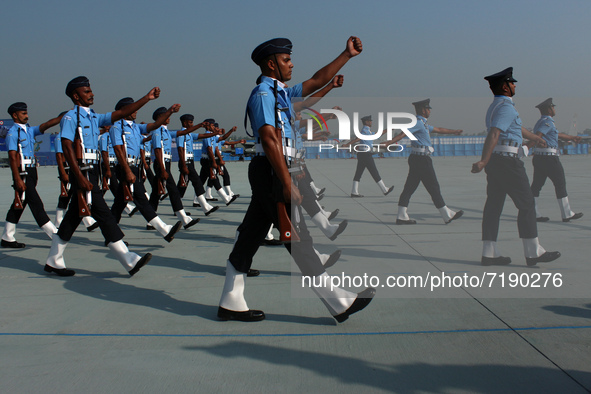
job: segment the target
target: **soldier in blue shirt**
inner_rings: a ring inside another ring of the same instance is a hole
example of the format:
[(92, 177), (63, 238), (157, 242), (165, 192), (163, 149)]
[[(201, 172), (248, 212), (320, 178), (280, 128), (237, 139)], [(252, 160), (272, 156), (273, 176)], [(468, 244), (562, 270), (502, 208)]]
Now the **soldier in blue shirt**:
[[(125, 198), (125, 187), (129, 191), (138, 209), (147, 222), (157, 230), (167, 242), (171, 242), (183, 223), (179, 220), (174, 226), (166, 224), (156, 213), (149, 203), (143, 183), (140, 181), (141, 147), (144, 135), (161, 126), (173, 113), (178, 112), (180, 105), (175, 103), (153, 123), (139, 125), (135, 123), (137, 111), (132, 113), (124, 119), (117, 121), (109, 130), (110, 139), (117, 161), (114, 171), (119, 182), (119, 186), (114, 193), (115, 200), (111, 210), (117, 222), (119, 222), (123, 211), (128, 204)], [(120, 100), (115, 106), (115, 110), (119, 110), (127, 105), (135, 103), (131, 97), (127, 97)]]
[[(287, 161), (294, 161), (294, 137), (291, 126), (293, 111), (291, 99), (310, 95), (327, 84), (347, 61), (361, 52), (362, 44), (358, 38), (350, 37), (347, 41), (346, 49), (333, 61), (315, 73), (313, 77), (288, 89), (284, 84), (291, 79), (292, 69), (291, 55), (292, 43), (287, 39), (279, 38), (268, 41), (258, 46), (250, 57), (260, 68), (262, 75), (261, 82), (251, 93), (247, 106), (247, 112), (257, 144), (257, 155), (251, 162), (249, 168), (249, 179), (252, 190), (252, 198), (227, 263), (225, 283), (218, 310), (218, 317), (223, 320), (257, 321), (265, 319), (264, 311), (249, 309), (243, 294), (246, 275), (251, 266), (253, 258), (272, 224), (279, 225), (277, 202), (287, 203), (286, 212), (291, 213), (288, 203), (293, 204), (295, 209), (291, 217), (295, 222), (300, 240), (296, 247), (286, 244), (302, 274), (321, 282), (329, 278), (313, 248), (313, 243), (302, 216), (299, 206), (303, 200), (290, 174)], [(321, 285), (317, 287), (311, 286), (338, 322), (343, 322), (352, 314), (368, 306), (376, 290), (370, 287), (358, 294)]]
[[(215, 154), (217, 163), (223, 180), (223, 185), (224, 190), (228, 196), (233, 197), (233, 196), (240, 197), (240, 194), (235, 194), (231, 189), (231, 184), (230, 175), (228, 170), (223, 159), (221, 152), (223, 145), (232, 146), (242, 142), (240, 141), (235, 141), (231, 142), (225, 140), (238, 128), (235, 126), (226, 133), (225, 134), (223, 129), (219, 129), (223, 135), (214, 137), (216, 144)], [(213, 125), (217, 128), (219, 127), (218, 122)]]
[(177, 187), (182, 198), (185, 194), (189, 181), (192, 183), (194, 190), (197, 203), (202, 209), (206, 216), (208, 216), (219, 209), (219, 207), (210, 205), (206, 200), (205, 195), (205, 190), (201, 179), (196, 171), (194, 163), (194, 152), (193, 143), (200, 139), (208, 138), (210, 136), (206, 133), (200, 134), (192, 134), (204, 124), (193, 125), (194, 116), (190, 114), (185, 114), (180, 117), (183, 130), (190, 130), (187, 134), (178, 136), (176, 140), (179, 159), (178, 165), (180, 174)]
[[(359, 192), (359, 183), (363, 172), (367, 169), (374, 180), (378, 185), (385, 196), (389, 194), (393, 190), (394, 186), (387, 188), (382, 179), (378, 171), (373, 158), (373, 140), (361, 140), (360, 138), (356, 138), (343, 145), (343, 147), (347, 147), (360, 141), (364, 144), (367, 150), (357, 152), (357, 164), (356, 171), (354, 175), (351, 197), (356, 198), (364, 197)], [(367, 135), (372, 135), (371, 129), (372, 123), (372, 117), (370, 115), (360, 118), (363, 125), (363, 127), (360, 134)]]
[(485, 169), (487, 176), (487, 199), (483, 211), (482, 232), (483, 248), (481, 265), (506, 265), (511, 263), (511, 258), (502, 256), (497, 247), (497, 240), (500, 219), (507, 194), (512, 199), (519, 212), (517, 220), (519, 236), (522, 239), (527, 266), (532, 266), (542, 262), (549, 262), (561, 257), (559, 252), (548, 252), (539, 244), (534, 199), (523, 163), (519, 158), (524, 137), (543, 147), (547, 146), (545, 140), (522, 127), (521, 120), (512, 100), (515, 93), (515, 80), (512, 73), (514, 68), (510, 67), (501, 72), (485, 77), (495, 97), (487, 112), (486, 125), (488, 132), (484, 145), (481, 160), (473, 164), (471, 173), (477, 173)]
[(542, 115), (534, 127), (533, 132), (544, 139), (547, 144), (547, 148), (535, 147), (533, 161), (534, 171), (533, 180), (531, 186), (532, 192), (534, 196), (536, 212), (536, 220), (539, 222), (544, 222), (550, 219), (541, 215), (538, 209), (538, 200), (540, 192), (547, 178), (550, 178), (554, 185), (555, 191), (563, 222), (568, 222), (582, 217), (584, 213), (575, 213), (571, 210), (566, 187), (566, 183), (564, 170), (559, 158), (558, 140), (580, 142), (581, 138), (577, 136), (572, 136), (558, 132), (553, 119), (556, 113), (551, 97), (536, 106)]
[(5, 228), (0, 243), (3, 248), (24, 248), (26, 244), (15, 241), (16, 227), (25, 208), (28, 205), (37, 223), (51, 239), (57, 230), (45, 211), (43, 203), (36, 189), (38, 179), (34, 151), (35, 137), (42, 134), (48, 129), (59, 123), (61, 116), (49, 120), (39, 126), (34, 127), (28, 126), (28, 109), (26, 103), (18, 102), (9, 106), (8, 111), (14, 122), (13, 126), (7, 131), (6, 142), (15, 190), (20, 196), (22, 206), (16, 206), (14, 201), (7, 214)]
[(222, 187), (218, 177), (220, 171), (220, 167), (216, 159), (217, 139), (221, 131), (219, 128), (215, 127), (215, 120), (211, 118), (204, 120), (206, 129), (211, 135), (207, 138), (203, 139), (201, 158), (200, 162), (201, 166), (200, 177), (203, 184), (205, 185), (207, 180), (208, 189), (209, 193), (206, 192), (206, 199), (213, 201), (218, 201), (215, 199), (211, 198), (211, 187), (213, 186), (222, 200), (227, 206), (234, 202), (238, 197), (237, 195), (231, 196), (226, 193)]
[[(412, 195), (416, 190), (421, 182), (429, 193), (435, 206), (440, 212), (443, 219), (446, 224), (461, 217), (465, 213), (461, 210), (456, 212), (448, 208), (443, 199), (430, 155), (433, 149), (430, 137), (430, 132), (453, 135), (458, 135), (462, 133), (462, 130), (455, 130), (439, 127), (433, 127), (426, 122), (429, 117), (431, 112), (430, 99), (426, 99), (412, 103), (417, 116), (417, 124), (408, 130), (418, 139), (411, 142), (411, 153), (408, 160), (409, 171), (405, 185), (399, 199), (398, 208), (398, 213), (396, 224), (416, 224), (416, 220), (410, 219), (407, 210)], [(388, 146), (398, 142), (405, 137), (405, 133), (401, 133), (383, 145)]]
[[(90, 198), (91, 214), (99, 224), (105, 242), (131, 276), (137, 273), (153, 256), (149, 253), (141, 256), (129, 251), (123, 240), (124, 235), (104, 200), (99, 185), (99, 153), (98, 139), (100, 127), (111, 124), (138, 110), (149, 101), (159, 97), (160, 89), (156, 87), (138, 101), (119, 110), (105, 114), (97, 114), (90, 107), (94, 102), (94, 96), (87, 77), (80, 76), (70, 81), (67, 85), (65, 93), (74, 102), (74, 108), (65, 114), (60, 123), (61, 131), (60, 135), (64, 155), (70, 167), (70, 180), (74, 195), (80, 192)], [(57, 233), (53, 238), (51, 247), (44, 270), (48, 272), (53, 272), (60, 276), (72, 276), (76, 271), (66, 268), (63, 256), (66, 247), (81, 220), (78, 198), (73, 198)]]
[[(158, 192), (157, 182), (163, 182), (168, 192), (173, 211), (179, 220), (181, 220), (185, 229), (187, 229), (198, 223), (200, 219), (193, 219), (189, 214), (185, 212), (180, 194), (177, 188), (176, 183), (171, 173), (172, 149), (172, 138), (188, 134), (188, 130), (174, 131), (169, 131), (167, 126), (170, 122), (170, 118), (166, 118), (162, 126), (155, 129), (152, 133), (152, 142), (154, 150), (154, 168), (156, 179), (152, 189), (152, 193), (150, 197), (150, 203), (156, 212), (160, 198)], [(152, 118), (155, 120), (160, 116), (167, 111), (165, 107), (159, 107), (153, 114)]]

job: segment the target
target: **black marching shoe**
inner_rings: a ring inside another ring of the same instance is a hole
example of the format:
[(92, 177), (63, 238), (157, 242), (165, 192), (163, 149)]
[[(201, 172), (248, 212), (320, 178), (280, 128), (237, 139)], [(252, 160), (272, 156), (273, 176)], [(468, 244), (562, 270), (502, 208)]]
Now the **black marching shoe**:
[(549, 217), (537, 217), (536, 220), (536, 222), (546, 222), (550, 220)]
[(193, 203), (193, 207), (200, 207), (202, 206), (198, 203)]
[(216, 198), (206, 198), (206, 201), (210, 202), (213, 201), (218, 201), (218, 199)]
[(209, 211), (205, 212), (205, 216), (209, 216), (212, 213), (218, 210), (219, 208), (219, 206), (213, 206)]
[(328, 238), (332, 241), (334, 241), (346, 228), (348, 224), (348, 222), (347, 220), (343, 220), (339, 225), (337, 229), (334, 234), (330, 237)]
[(95, 223), (88, 227), (87, 226), (87, 231), (90, 232), (94, 231), (96, 229), (100, 227), (98, 226), (100, 226), (98, 222), (95, 222)]
[(201, 219), (197, 218), (192, 220), (188, 224), (183, 227), (186, 229), (188, 229), (198, 223), (200, 220)]
[(176, 233), (179, 231), (182, 225), (182, 221), (178, 221), (172, 228), (169, 233), (165, 236), (164, 237), (165, 240), (170, 243), (174, 238)]
[(365, 308), (372, 300), (376, 293), (376, 288), (369, 287), (363, 291), (359, 293), (357, 297), (351, 306), (344, 312), (338, 315), (333, 316), (337, 321), (337, 322), (341, 323), (347, 320), (351, 314), (353, 314)]
[(24, 243), (20, 243), (16, 241), (11, 241), (13, 242), (7, 241), (6, 241), (2, 239), (0, 245), (4, 248), (14, 248), (16, 249), (25, 248), (26, 245)]
[(416, 220), (410, 219), (409, 220), (397, 219), (396, 222), (397, 225), (412, 225), (416, 224)]
[(324, 266), (325, 269), (333, 266), (339, 259), (341, 255), (341, 250), (337, 250), (331, 254), (328, 259)]
[(324, 193), (326, 190), (326, 188), (322, 188), (317, 194), (318, 195), (324, 194)]
[(444, 223), (447, 224), (454, 220), (458, 219), (463, 216), (464, 212), (463, 210), (460, 210), (456, 212), (456, 214), (448, 221)]
[(394, 186), (391, 186), (384, 194), (384, 196), (386, 196), (392, 192), (394, 188)]
[(255, 277), (260, 275), (260, 271), (255, 269), (249, 269), (247, 273), (247, 277)]
[(583, 213), (575, 213), (574, 215), (568, 218), (562, 219), (563, 222), (569, 222), (571, 220), (575, 220), (581, 218), (583, 215)]
[(259, 310), (251, 310), (239, 312), (237, 311), (233, 311), (223, 308), (219, 306), (217, 315), (219, 319), (224, 321), (233, 320), (247, 322), (260, 321), (265, 319), (265, 315), (263, 311)]
[(54, 273), (59, 276), (65, 277), (68, 276), (73, 276), (75, 275), (75, 271), (67, 268), (59, 269), (52, 267), (46, 264), (44, 268), (44, 271), (50, 273)]
[(332, 211), (328, 218), (329, 221), (334, 219), (339, 213), (339, 209), (334, 209), (336, 210)]
[(167, 198), (169, 194), (167, 193), (164, 194), (160, 197), (160, 201), (162, 201)]
[(526, 257), (526, 262), (528, 266), (534, 266), (538, 263), (542, 263), (549, 262), (553, 261), (557, 259), (561, 256), (561, 253), (557, 251), (551, 252), (547, 252), (547, 251), (539, 257), (529, 258)]
[(230, 201), (226, 203), (226, 206), (228, 206), (234, 202), (238, 197), (239, 196), (235, 195), (231, 197)]
[(139, 270), (149, 262), (152, 257), (152, 253), (146, 253), (136, 264), (133, 269), (132, 269), (128, 272), (130, 276), (134, 276)]
[(481, 261), (481, 265), (485, 266), (498, 265), (507, 265), (511, 263), (511, 258), (502, 256), (496, 257), (493, 258), (489, 257), (482, 256)]
[(146, 230), (155, 230), (155, 227), (149, 224), (146, 225)]
[(323, 194), (321, 194), (317, 196), (316, 199), (317, 201), (321, 201), (324, 197), (325, 195)]
[(352, 192), (351, 197), (352, 198), (360, 198), (364, 197), (364, 195), (358, 194), (353, 194)]

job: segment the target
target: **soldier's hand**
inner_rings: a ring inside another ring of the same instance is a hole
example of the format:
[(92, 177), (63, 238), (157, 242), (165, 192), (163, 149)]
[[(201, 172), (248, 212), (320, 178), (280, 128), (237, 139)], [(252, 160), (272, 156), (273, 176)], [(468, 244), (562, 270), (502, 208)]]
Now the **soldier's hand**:
[(545, 148), (547, 147), (547, 143), (546, 142), (543, 138), (539, 137), (538, 141), (537, 139), (537, 144), (541, 147)]
[(332, 83), (332, 87), (335, 88), (339, 88), (343, 86), (344, 78), (344, 76), (342, 75), (337, 75), (333, 78)]
[(164, 182), (165, 181), (167, 180), (169, 176), (167, 171), (163, 171), (160, 176), (160, 180), (161, 178)]
[(135, 174), (134, 176), (133, 172), (129, 171), (126, 175), (126, 181), (129, 185), (133, 185), (135, 183), (136, 179)]
[(183, 166), (181, 169), (181, 173), (185, 175), (188, 175), (189, 174), (189, 170), (188, 170), (187, 166)]
[(288, 188), (284, 187), (283, 190), (284, 198), (287, 203), (291, 203), (297, 205), (301, 205), (303, 198), (299, 191), (299, 190), (292, 182), (290, 187)]
[(83, 176), (82, 178), (78, 180), (79, 186), (80, 189), (84, 191), (92, 191), (93, 187), (93, 185), (87, 178)]
[(14, 184), (14, 189), (20, 193), (24, 192), (26, 190), (26, 186), (22, 179), (18, 178)]
[(481, 161), (474, 163), (473, 163), (471, 172), (474, 173), (478, 173), (482, 171), (486, 164), (485, 162), (481, 160)]
[(237, 130), (237, 126), (233, 126), (231, 130), (229, 131), (234, 132)]
[(459, 129), (454, 131), (454, 135), (458, 135), (462, 133), (464, 131), (460, 129)]
[(347, 40), (347, 44), (346, 51), (350, 57), (353, 57), (359, 55), (362, 51), (362, 44), (361, 40), (357, 37), (356, 36), (352, 36)]
[(159, 87), (155, 87), (151, 89), (151, 90), (147, 95), (147, 96), (149, 100), (153, 100), (158, 98), (160, 94), (160, 89)]
[(572, 139), (572, 141), (576, 143), (577, 144), (581, 142), (582, 138), (579, 136), (574, 136)]
[(241, 145), (242, 144), (245, 144), (247, 142), (245, 141), (247, 140), (244, 139), (240, 140)]
[(171, 112), (174, 113), (179, 112), (179, 111), (181, 107), (181, 105), (179, 104), (173, 104), (170, 108)]
[(65, 184), (66, 186), (69, 182), (69, 175), (67, 174), (63, 174), (61, 177), (61, 182)]

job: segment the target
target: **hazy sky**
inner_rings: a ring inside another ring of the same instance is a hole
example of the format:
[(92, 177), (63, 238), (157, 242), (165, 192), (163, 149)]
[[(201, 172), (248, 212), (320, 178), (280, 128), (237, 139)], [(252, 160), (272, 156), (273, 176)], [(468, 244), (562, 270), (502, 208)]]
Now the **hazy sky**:
[[(198, 120), (213, 116), (223, 127), (238, 125), (241, 133), (246, 101), (259, 71), (250, 58), (251, 51), (262, 41), (275, 37), (289, 37), (294, 43), (293, 59), (295, 66), (292, 84), (308, 78), (342, 51), (349, 35), (357, 35), (363, 40), (364, 52), (344, 66), (345, 85), (333, 95), (347, 97), (388, 97), (416, 99), (433, 98), (431, 124), (462, 129), (469, 133), (483, 131), (485, 111), (492, 98), (484, 76), (513, 65), (518, 82), (516, 102), (525, 126), (532, 127), (540, 114), (532, 106), (548, 97), (554, 97), (558, 113), (556, 120), (558, 128), (567, 132), (576, 112), (580, 131), (591, 126), (589, 22), (591, 2), (587, 0), (545, 1), (477, 1), (471, 0), (278, 2), (254, 1), (96, 1), (22, 1), (3, 3), (3, 23), (0, 28), (3, 45), (0, 109), (4, 111), (14, 101), (27, 101), (31, 124), (38, 124), (72, 106), (64, 91), (66, 83), (80, 74), (89, 77), (95, 96), (96, 112), (110, 112), (121, 97), (130, 96), (137, 99), (155, 85), (162, 89), (161, 99), (150, 103), (139, 113), (138, 120), (151, 120), (152, 111), (160, 105), (182, 104), (181, 113), (192, 112)], [(456, 105), (438, 105), (438, 97), (451, 98)], [(171, 124), (172, 129), (181, 126), (176, 115)], [(409, 105), (392, 111), (412, 111)]]

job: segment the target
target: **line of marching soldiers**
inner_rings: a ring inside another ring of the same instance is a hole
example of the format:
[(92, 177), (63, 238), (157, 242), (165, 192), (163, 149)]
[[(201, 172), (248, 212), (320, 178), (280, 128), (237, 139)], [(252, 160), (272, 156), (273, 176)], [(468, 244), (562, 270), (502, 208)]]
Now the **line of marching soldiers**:
[[(26, 244), (16, 241), (16, 228), (24, 209), (28, 205), (37, 223), (53, 241), (44, 269), (60, 276), (73, 276), (75, 271), (66, 267), (63, 251), (82, 220), (89, 232), (100, 227), (107, 246), (111, 249), (131, 276), (136, 273), (152, 258), (150, 253), (141, 256), (129, 250), (118, 224), (124, 211), (132, 217), (138, 210), (147, 222), (147, 229), (156, 229), (167, 242), (171, 242), (181, 227), (188, 229), (200, 221), (185, 211), (181, 200), (191, 183), (196, 194), (192, 206), (201, 207), (206, 217), (218, 210), (219, 206), (211, 206), (210, 201), (219, 201), (211, 195), (212, 187), (227, 206), (240, 197), (231, 190), (229, 174), (220, 151), (222, 145), (232, 145), (246, 141), (225, 141), (237, 128), (225, 132), (211, 117), (196, 125), (192, 114), (181, 115), (182, 129), (176, 132), (167, 129), (171, 115), (179, 111), (180, 105), (176, 104), (167, 109), (161, 106), (153, 114), (153, 123), (139, 124), (135, 122), (138, 110), (149, 101), (159, 98), (160, 88), (154, 88), (137, 102), (127, 96), (116, 104), (114, 111), (106, 114), (97, 114), (89, 107), (95, 102), (88, 78), (80, 76), (67, 83), (66, 94), (75, 105), (72, 109), (38, 126), (28, 126), (28, 109), (26, 103), (16, 102), (7, 109), (15, 123), (5, 136), (14, 183), (15, 199), (8, 212), (1, 242), (3, 248), (24, 248)], [(55, 224), (49, 218), (36, 188), (38, 178), (34, 153), (34, 138), (59, 123), (61, 130), (55, 141), (60, 187)], [(159, 203), (168, 196), (178, 222), (172, 225), (165, 223), (156, 213)], [(172, 138), (176, 138), (179, 156), (179, 179), (176, 183), (171, 172)], [(114, 203), (108, 208), (103, 195), (110, 190), (114, 197)], [(203, 140), (201, 152), (194, 151), (193, 142)], [(196, 156), (200, 153), (201, 173), (195, 169)], [(147, 178), (151, 186), (150, 195), (144, 185)], [(192, 133), (203, 127), (204, 133)], [(223, 178), (223, 188), (218, 177)]]

